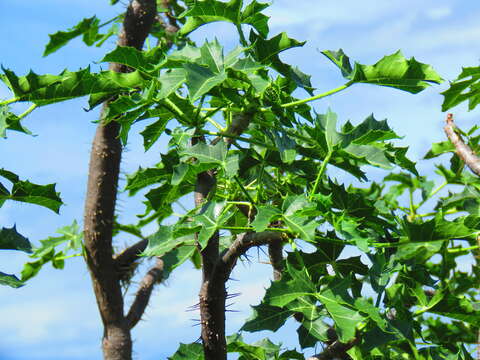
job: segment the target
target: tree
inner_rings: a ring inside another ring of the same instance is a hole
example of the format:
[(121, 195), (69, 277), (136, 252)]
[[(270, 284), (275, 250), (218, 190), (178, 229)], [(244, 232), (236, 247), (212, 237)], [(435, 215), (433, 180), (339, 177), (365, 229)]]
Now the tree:
[[(94, 73), (88, 68), (56, 75), (18, 75), (6, 68), (1, 80), (12, 90), (12, 98), (2, 102), (2, 129), (26, 132), (20, 121), (37, 107), (88, 95), (90, 109), (104, 104), (92, 148), (82, 244), (74, 225), (61, 231), (64, 237), (47, 239), (32, 255), (39, 259), (26, 265), (21, 279), (31, 278), (47, 261), (58, 267), (70, 248), (82, 252), (88, 266), (104, 328), (103, 350), (105, 359), (131, 359), (132, 348), (130, 330), (141, 318), (155, 284), (188, 259), (202, 270), (199, 303), (202, 344), (182, 344), (172, 359), (226, 359), (227, 352), (240, 353), (242, 359), (305, 359), (305, 355), (264, 340), (256, 344), (246, 344), (239, 333), (226, 338), (225, 317), (227, 294), (226, 284), (236, 263), (253, 247), (266, 247), (274, 274), (274, 281), (242, 331), (277, 330), (292, 316), (299, 323), (298, 336), (302, 349), (322, 344), (323, 348), (313, 359), (359, 358), (471, 359), (467, 344), (476, 343), (473, 328), (479, 325), (479, 314), (475, 307), (475, 277), (456, 271), (456, 258), (476, 248), (475, 239), (479, 229), (475, 196), (453, 196), (438, 201), (435, 213), (417, 211), (437, 194), (432, 181), (418, 174), (414, 163), (406, 157), (407, 150), (389, 141), (399, 137), (386, 123), (371, 116), (356, 126), (347, 121), (338, 129), (336, 113), (315, 114), (308, 104), (356, 85), (374, 84), (414, 93), (442, 80), (431, 67), (396, 52), (371, 65), (353, 64), (343, 50), (323, 52), (347, 80), (343, 86), (316, 95), (308, 75), (280, 59), (279, 53), (304, 44), (284, 33), (270, 36), (265, 4), (254, 1), (244, 6), (242, 1), (131, 1), (126, 12), (106, 24), (123, 23), (116, 48), (106, 54), (102, 61), (110, 63), (110, 70)], [(126, 189), (131, 195), (147, 188), (145, 210), (137, 224), (120, 224), (115, 219), (115, 204), (122, 146), (126, 144), (132, 123), (155, 118), (142, 132), (146, 151), (163, 135), (169, 136), (169, 148), (154, 168), (140, 169), (128, 177)], [(215, 21), (229, 21), (238, 31), (240, 46), (226, 54), (217, 39), (196, 46), (187, 36), (199, 27)], [(99, 34), (100, 21), (95, 17), (83, 20), (73, 28), (53, 34), (44, 55), (54, 52), (74, 37), (82, 36), (87, 46), (104, 42), (115, 31)], [(142, 259), (139, 255), (158, 258), (140, 285), (131, 308), (124, 313), (122, 286), (129, 283), (132, 268)], [(446, 180), (439, 188), (452, 184), (474, 185), (474, 180), (461, 172), (464, 166), (454, 157), (450, 169), (438, 167)], [(367, 181), (365, 166), (402, 170), (390, 173), (381, 181), (356, 186), (352, 179)], [(123, 231), (138, 236), (140, 241), (114, 255), (112, 238)], [(33, 106), (19, 117), (8, 110), (9, 103), (28, 101)], [(434, 145), (427, 159), (454, 149), (450, 145)], [(183, 214), (173, 214), (172, 203), (192, 204)], [(371, 266), (347, 251), (350, 246), (368, 258)], [(142, 228), (155, 221), (159, 229), (147, 236)], [(340, 182), (330, 176), (332, 168), (340, 169), (344, 175)], [(145, 38), (150, 37), (159, 43), (143, 51)], [(470, 214), (450, 218), (451, 214), (470, 209)], [(298, 99), (297, 90), (304, 90), (310, 97)], [(67, 250), (56, 251), (57, 247), (67, 241)], [(408, 207), (399, 198), (408, 193)], [(315, 248), (311, 251), (301, 250), (306, 243)], [(472, 244), (459, 248), (459, 239)], [(435, 261), (435, 254), (441, 254), (440, 262)], [(173, 215), (179, 219), (169, 225)], [(248, 39), (243, 31), (250, 28)]]

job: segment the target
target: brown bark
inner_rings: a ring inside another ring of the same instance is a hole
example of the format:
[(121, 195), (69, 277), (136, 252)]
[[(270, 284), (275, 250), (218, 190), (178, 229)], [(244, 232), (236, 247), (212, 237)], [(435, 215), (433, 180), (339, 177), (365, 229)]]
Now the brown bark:
[(153, 290), (154, 285), (159, 282), (162, 278), (164, 265), (163, 261), (158, 257), (155, 264), (147, 273), (142, 280), (134, 300), (126, 317), (128, 328), (131, 329), (138, 323), (142, 316), (149, 302), (150, 297)]
[[(86, 260), (91, 276), (97, 303), (104, 327), (104, 333), (102, 345), (105, 360), (118, 360), (131, 359), (132, 345), (129, 326), (124, 314), (122, 292), (113, 257), (112, 236), (117, 188), (122, 148), (118, 137), (119, 131), (119, 124), (111, 121), (108, 125), (99, 124), (93, 142), (90, 160), (84, 219), (84, 234), (86, 254)], [(130, 46), (141, 49), (156, 15), (156, 0), (132, 0), (127, 9), (122, 29), (118, 41), (118, 46)], [(111, 64), (110, 69), (117, 72), (128, 72), (129, 69), (118, 64)]]
[(276, 281), (281, 280), (284, 267), (283, 264), (283, 244), (280, 240), (272, 243), (268, 245), (268, 251), (270, 262), (272, 266), (273, 272), (273, 280)]
[[(217, 260), (219, 256), (219, 235), (217, 231), (209, 240), (205, 248), (201, 250), (202, 264), (202, 282), (199, 296), (199, 300), (201, 323), (201, 336), (203, 345), (204, 355), (206, 360), (226, 360), (225, 319), (226, 290), (225, 281), (213, 282), (213, 271)], [(196, 207), (201, 206), (206, 200), (208, 195), (215, 185), (216, 181), (213, 172), (209, 171), (198, 174), (194, 197)], [(192, 142), (197, 140), (195, 137)]]
[(274, 243), (278, 243), (284, 240), (282, 233), (266, 231), (261, 233), (247, 233), (239, 235), (232, 245), (219, 256), (208, 274), (204, 272), (204, 279), (199, 296), (200, 300), (201, 321), (202, 329), (202, 339), (204, 346), (204, 354), (206, 360), (219, 360), (226, 359), (225, 322), (225, 305), (227, 294), (225, 285), (239, 257), (246, 253), (251, 247), (265, 245)]
[[(226, 360), (227, 355), (225, 333), (225, 305), (227, 296), (226, 283), (237, 258), (241, 255), (237, 250), (248, 250), (241, 243), (237, 243), (238, 248), (233, 249), (229, 256), (219, 254), (219, 236), (218, 232), (210, 238), (206, 247), (201, 249), (202, 265), (202, 282), (199, 297), (201, 324), (201, 334), (205, 360)], [(198, 208), (204, 203), (212, 190), (215, 186), (216, 180), (214, 171), (207, 171), (198, 175), (194, 194), (195, 204)], [(238, 136), (247, 128), (253, 115), (250, 112), (236, 115), (226, 133)], [(194, 136), (191, 144), (206, 140), (201, 136)], [(212, 141), (212, 145), (221, 140), (221, 136)], [(224, 138), (228, 145), (232, 139)]]
[(133, 263), (139, 259), (139, 255), (145, 250), (148, 244), (148, 239), (143, 239), (138, 242), (130, 246), (114, 257), (114, 264), (118, 273), (120, 274), (130, 267)]

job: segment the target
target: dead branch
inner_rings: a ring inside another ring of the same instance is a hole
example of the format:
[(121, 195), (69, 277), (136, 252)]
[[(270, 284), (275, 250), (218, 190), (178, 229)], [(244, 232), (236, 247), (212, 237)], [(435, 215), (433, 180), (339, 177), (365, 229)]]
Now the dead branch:
[(444, 130), (447, 136), (450, 141), (455, 147), (457, 155), (462, 159), (465, 163), (476, 175), (480, 176), (480, 159), (470, 147), (465, 143), (456, 129), (453, 118), (453, 114), (449, 113), (446, 119), (446, 124)]

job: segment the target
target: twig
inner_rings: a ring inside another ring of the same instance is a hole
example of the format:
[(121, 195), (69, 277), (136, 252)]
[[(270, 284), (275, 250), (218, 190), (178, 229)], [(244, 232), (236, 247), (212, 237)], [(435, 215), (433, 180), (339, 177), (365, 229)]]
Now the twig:
[(453, 114), (449, 113), (446, 119), (446, 124), (444, 130), (448, 138), (455, 147), (457, 155), (462, 159), (465, 163), (476, 175), (480, 176), (480, 159), (469, 146), (465, 143), (461, 137), (455, 129), (456, 127), (453, 118)]
[(126, 317), (127, 325), (129, 329), (132, 329), (138, 322), (141, 318), (149, 301), (154, 285), (160, 281), (162, 277), (163, 273), (164, 265), (163, 261), (158, 257), (154, 266), (149, 270), (140, 283), (139, 288), (135, 296), (134, 302), (132, 304)]

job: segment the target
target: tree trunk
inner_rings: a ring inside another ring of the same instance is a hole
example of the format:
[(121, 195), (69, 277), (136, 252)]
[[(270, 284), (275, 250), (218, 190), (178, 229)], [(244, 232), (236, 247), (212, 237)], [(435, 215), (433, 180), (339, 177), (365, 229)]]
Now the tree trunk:
[(201, 335), (203, 344), (205, 360), (226, 360), (227, 354), (225, 335), (225, 315), (226, 291), (225, 282), (213, 282), (207, 279), (202, 285), (199, 296), (200, 300), (201, 326), (202, 324)]
[[(132, 360), (132, 342), (128, 322), (124, 315), (124, 305), (120, 282), (113, 257), (112, 238), (112, 230), (113, 226), (122, 148), (119, 137), (119, 124), (114, 121), (106, 125), (99, 124), (93, 143), (90, 160), (87, 192), (86, 196), (84, 222), (84, 237), (86, 260), (90, 273), (97, 302), (104, 328), (104, 333), (102, 345), (105, 360)], [(132, 0), (127, 9), (122, 29), (118, 41), (118, 46), (130, 46), (141, 49), (157, 14), (155, 0)], [(110, 69), (117, 72), (129, 72), (129, 69), (118, 64), (111, 64)]]

